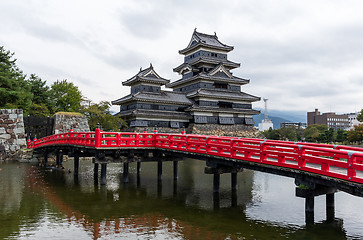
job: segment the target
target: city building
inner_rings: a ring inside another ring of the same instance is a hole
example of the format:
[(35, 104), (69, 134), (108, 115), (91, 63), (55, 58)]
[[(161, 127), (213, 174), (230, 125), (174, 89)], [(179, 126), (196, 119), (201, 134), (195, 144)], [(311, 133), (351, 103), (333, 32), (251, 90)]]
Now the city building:
[(287, 127), (292, 127), (305, 129), (307, 127), (307, 123), (297, 122), (281, 122), (280, 124), (280, 128)]
[[(232, 74), (231, 70), (240, 67), (240, 64), (228, 60), (228, 53), (235, 48), (220, 42), (216, 34), (210, 35), (194, 31), (187, 47), (178, 52), (184, 56), (184, 62), (173, 70), (181, 75), (181, 79), (171, 82), (159, 76), (152, 67), (142, 70), (132, 78), (121, 83), (125, 86), (131, 86), (131, 94), (111, 102), (115, 105), (120, 105), (119, 115), (125, 118), (130, 127), (165, 127), (178, 128), (187, 127), (189, 123), (200, 124), (243, 125), (254, 126), (253, 116), (261, 112), (252, 109), (252, 103), (261, 99), (241, 91), (241, 86), (248, 84), (249, 80), (237, 77)], [(173, 91), (161, 90), (163, 85), (174, 90)]]
[(355, 125), (357, 125), (361, 124), (357, 119), (357, 117), (359, 113), (360, 112), (357, 112), (353, 113), (349, 113), (345, 115), (348, 115), (349, 129), (353, 129)]
[(348, 116), (349, 115), (345, 114), (340, 115), (333, 112), (330, 112), (321, 114), (318, 110), (316, 108), (314, 112), (308, 112), (307, 115), (307, 122), (308, 126), (315, 124), (319, 124), (320, 125), (324, 124), (328, 126), (330, 128), (332, 128), (336, 130), (340, 129), (344, 130), (348, 130), (350, 126), (349, 125), (349, 121)]

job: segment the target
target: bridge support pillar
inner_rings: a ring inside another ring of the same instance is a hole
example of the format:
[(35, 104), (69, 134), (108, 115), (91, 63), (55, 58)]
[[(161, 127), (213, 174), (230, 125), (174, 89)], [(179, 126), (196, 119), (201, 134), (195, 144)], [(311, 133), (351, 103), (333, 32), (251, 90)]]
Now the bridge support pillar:
[(43, 161), (45, 161), (43, 163), (45, 168), (49, 167), (48, 166), (48, 153), (46, 150), (43, 154), (43, 159), (44, 157)]
[(158, 168), (157, 172), (158, 176), (158, 181), (161, 181), (162, 179), (162, 161), (158, 161), (158, 165), (157, 170)]
[(77, 153), (75, 153), (74, 158), (74, 176), (78, 176), (79, 170), (79, 154)]
[(101, 163), (101, 176), (100, 183), (101, 185), (105, 185), (106, 183), (106, 177), (107, 167), (107, 163)]
[(306, 197), (305, 200), (305, 220), (306, 224), (314, 223), (314, 197), (312, 196), (310, 197)]
[(129, 162), (124, 162), (123, 165), (123, 181), (124, 183), (128, 183), (129, 181)]
[(330, 194), (326, 194), (326, 220), (329, 222), (333, 222), (335, 218), (335, 194), (333, 193), (328, 193)]
[(178, 179), (178, 161), (173, 161), (173, 175), (174, 181)]
[(56, 150), (56, 167), (59, 168), (57, 167), (62, 167), (63, 165), (63, 154), (61, 150)]
[[(335, 188), (323, 185), (316, 183), (312, 180), (308, 179), (295, 179), (295, 184), (297, 185), (296, 190), (296, 196), (299, 197), (305, 198), (305, 220), (306, 224), (314, 223), (314, 196), (326, 195), (326, 202), (327, 220), (334, 219), (334, 193), (338, 190)], [(333, 213), (330, 211), (333, 210)], [(328, 210), (329, 207), (329, 212)]]
[(99, 164), (98, 163), (94, 163), (94, 185), (98, 185), (98, 174)]
[(214, 173), (213, 176), (213, 192), (215, 193), (219, 192), (220, 184), (220, 174), (218, 173)]
[(237, 172), (232, 172), (231, 175), (231, 185), (232, 191), (236, 191), (237, 189)]
[(139, 160), (137, 163), (137, 187), (139, 187), (141, 182), (140, 179), (141, 167), (141, 163)]

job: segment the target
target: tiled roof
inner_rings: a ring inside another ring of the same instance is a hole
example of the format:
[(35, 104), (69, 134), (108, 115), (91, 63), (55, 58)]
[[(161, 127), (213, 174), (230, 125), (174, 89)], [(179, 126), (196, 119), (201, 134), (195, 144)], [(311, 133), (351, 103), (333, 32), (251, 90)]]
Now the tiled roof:
[(238, 92), (225, 90), (205, 89), (202, 88), (191, 92), (186, 95), (189, 98), (198, 97), (196, 96), (203, 97), (209, 97), (221, 99), (242, 100), (251, 102), (260, 100), (260, 98), (243, 92)]
[(154, 83), (162, 85), (164, 85), (170, 82), (171, 81), (160, 77), (153, 68), (152, 64), (150, 64), (150, 67), (143, 70), (140, 67), (140, 71), (136, 75), (129, 79), (121, 83), (125, 86), (131, 86), (138, 82), (145, 82)]
[(229, 108), (225, 108), (206, 106), (201, 106), (193, 105), (192, 107), (188, 107), (185, 111), (192, 112), (196, 111), (203, 112), (222, 113), (235, 113), (253, 115), (260, 114), (260, 111), (259, 111), (252, 109), (245, 109)]
[(184, 54), (185, 54), (189, 51), (199, 46), (201, 46), (210, 47), (227, 51), (229, 51), (233, 50), (233, 47), (228, 45), (224, 44), (218, 40), (218, 38), (216, 34), (212, 35), (201, 33), (196, 31), (196, 29), (195, 29), (192, 36), (191, 40), (188, 46), (184, 49), (179, 51), (179, 53)]
[(249, 80), (233, 76), (233, 78), (222, 77), (212, 76), (209, 75), (204, 72), (202, 72), (197, 75), (190, 78), (182, 79), (166, 84), (166, 87), (173, 88), (185, 83), (198, 80), (198, 79), (202, 79), (214, 81), (231, 83), (243, 85), (249, 83)]
[(124, 103), (128, 102), (132, 100), (141, 101), (153, 102), (164, 103), (169, 103), (185, 105), (190, 105), (192, 104), (191, 100), (186, 97), (185, 94), (168, 91), (162, 91), (161, 93), (139, 92), (135, 94), (126, 96), (117, 100), (113, 101), (112, 102), (113, 105), (120, 105)]
[(191, 65), (195, 65), (202, 62), (205, 63), (217, 64), (221, 64), (225, 66), (226, 67), (231, 69), (240, 67), (240, 64), (228, 60), (218, 59), (212, 57), (208, 57), (203, 56), (196, 58), (195, 58), (187, 62), (183, 63), (177, 67), (172, 70), (175, 72), (179, 72), (184, 66)]
[(147, 109), (133, 109), (135, 110), (130, 110), (122, 111), (117, 114), (119, 116), (128, 116), (132, 115), (137, 116), (150, 116), (158, 118), (163, 118), (163, 117), (167, 118), (176, 119), (190, 119), (192, 118), (189, 113), (185, 112), (171, 111), (155, 110)]

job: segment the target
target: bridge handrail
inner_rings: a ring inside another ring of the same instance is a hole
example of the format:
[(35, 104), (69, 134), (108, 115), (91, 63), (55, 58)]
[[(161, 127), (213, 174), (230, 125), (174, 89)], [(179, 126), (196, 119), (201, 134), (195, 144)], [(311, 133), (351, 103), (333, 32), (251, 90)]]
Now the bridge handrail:
[[(37, 148), (46, 146), (61, 145), (73, 145), (98, 148), (130, 148), (143, 147), (160, 148), (206, 154), (215, 156), (265, 164), (310, 172), (355, 182), (363, 183), (363, 178), (357, 176), (357, 171), (363, 172), (363, 148), (338, 145), (298, 142), (245, 138), (188, 134), (158, 133), (108, 132), (104, 132), (97, 128), (95, 132), (71, 132), (57, 134), (39, 139), (28, 140), (27, 145), (28, 148)], [(335, 170), (340, 168), (340, 172)]]

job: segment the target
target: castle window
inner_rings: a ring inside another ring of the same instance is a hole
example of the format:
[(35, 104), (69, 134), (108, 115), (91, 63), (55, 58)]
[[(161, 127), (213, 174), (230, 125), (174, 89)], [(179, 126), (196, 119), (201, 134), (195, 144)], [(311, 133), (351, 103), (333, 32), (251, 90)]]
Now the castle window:
[(214, 87), (217, 88), (224, 89), (228, 89), (228, 84), (224, 83), (214, 83)]

